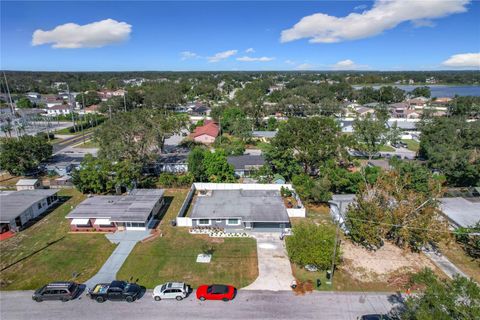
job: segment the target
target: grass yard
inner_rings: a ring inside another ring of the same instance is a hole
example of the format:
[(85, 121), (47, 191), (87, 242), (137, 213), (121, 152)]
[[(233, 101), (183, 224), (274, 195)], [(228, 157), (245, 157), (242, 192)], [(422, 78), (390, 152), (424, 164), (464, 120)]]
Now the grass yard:
[(99, 148), (99, 147), (98, 143), (93, 141), (94, 140), (89, 140), (84, 143), (74, 146), (74, 148)]
[[(165, 195), (166, 201), (169, 206), (159, 226), (163, 236), (148, 242), (138, 244), (129, 256), (118, 274), (118, 279), (138, 278), (140, 283), (148, 288), (152, 288), (166, 281), (183, 281), (194, 287), (204, 284), (213, 283), (222, 283), (234, 285), (238, 288), (244, 287), (254, 281), (258, 275), (256, 241), (250, 238), (211, 238), (205, 235), (190, 235), (186, 227), (171, 227), (169, 222), (175, 218), (188, 192), (188, 189), (167, 189)], [(197, 255), (203, 252), (206, 246), (213, 248), (213, 255), (211, 263), (207, 264), (196, 263)]]
[(68, 221), (64, 218), (68, 212), (86, 197), (75, 189), (66, 189), (59, 192), (59, 196), (67, 200), (39, 221), (11, 238), (0, 242), (0, 270), (0, 289), (5, 290), (21, 290), (34, 289), (48, 282), (57, 280), (74, 280), (73, 273), (79, 274), (75, 281), (85, 281), (95, 274), (111, 253), (116, 246), (108, 241), (103, 234), (69, 234)]
[(473, 279), (480, 283), (480, 259), (475, 259), (468, 256), (460, 245), (455, 242), (453, 242), (448, 245), (444, 244), (440, 244), (440, 249), (443, 254), (462, 271), (469, 276), (475, 278)]
[(417, 140), (409, 139), (403, 139), (401, 140), (407, 144), (407, 149), (411, 150), (412, 151), (418, 152), (419, 150), (419, 142), (415, 141)]
[(396, 149), (392, 147), (387, 145), (384, 145), (380, 147), (379, 151), (384, 152), (396, 151), (394, 150)]
[[(331, 291), (332, 289), (331, 284), (327, 284), (326, 271), (322, 270), (315, 272), (311, 272), (292, 263), (292, 271), (294, 276), (298, 282), (312, 282), (314, 290), (325, 291)], [(321, 285), (317, 288), (317, 279), (320, 279)]]

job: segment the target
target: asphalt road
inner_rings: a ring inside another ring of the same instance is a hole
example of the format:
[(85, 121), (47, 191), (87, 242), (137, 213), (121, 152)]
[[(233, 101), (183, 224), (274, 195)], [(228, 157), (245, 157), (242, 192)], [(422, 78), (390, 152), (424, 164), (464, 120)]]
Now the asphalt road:
[(65, 139), (53, 145), (53, 153), (56, 154), (60, 152), (62, 150), (70, 146), (83, 142), (83, 138), (85, 141), (89, 139), (93, 136), (93, 132), (87, 132), (89, 133), (85, 133), (85, 136), (81, 133), (73, 137)]
[(250, 291), (240, 290), (234, 300), (229, 302), (215, 301), (208, 301), (202, 302), (196, 299), (194, 293), (182, 301), (173, 300), (156, 302), (151, 298), (151, 291), (147, 292), (142, 299), (132, 303), (108, 301), (102, 304), (95, 302), (84, 295), (76, 300), (64, 303), (57, 301), (49, 301), (38, 303), (31, 300), (31, 291), (0, 292), (0, 316), (1, 320), (42, 319), (67, 319), (71, 320), (100, 319), (104, 320), (113, 319), (216, 319), (330, 319), (354, 319), (363, 314), (386, 313), (393, 307), (395, 299), (385, 293), (350, 293), (316, 292), (299, 296), (289, 291), (274, 292), (270, 291)]

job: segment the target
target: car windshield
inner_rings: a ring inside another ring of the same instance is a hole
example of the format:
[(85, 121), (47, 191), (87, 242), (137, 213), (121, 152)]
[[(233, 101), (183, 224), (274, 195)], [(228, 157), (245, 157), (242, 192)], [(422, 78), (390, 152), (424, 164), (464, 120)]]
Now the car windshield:
[(163, 285), (162, 286), (160, 291), (162, 292), (166, 289), (166, 285), (165, 284)]
[(227, 286), (219, 285), (215, 285), (208, 287), (211, 288), (211, 293), (214, 294), (224, 294), (228, 292), (228, 290)]

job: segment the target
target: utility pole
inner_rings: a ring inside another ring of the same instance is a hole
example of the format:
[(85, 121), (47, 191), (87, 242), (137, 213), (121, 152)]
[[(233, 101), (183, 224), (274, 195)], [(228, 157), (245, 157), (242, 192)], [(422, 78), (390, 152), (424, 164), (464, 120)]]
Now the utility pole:
[[(338, 239), (339, 235), (339, 221), (337, 221), (336, 224), (336, 232), (335, 237), (334, 248), (333, 252), (330, 277), (330, 282), (333, 289), (333, 284), (334, 272), (336, 256)], [(328, 284), (328, 279), (327, 282)]]
[(14, 116), (15, 112), (13, 105), (13, 102), (11, 97), (7, 80), (5, 72), (3, 72), (4, 79), (7, 93), (6, 91), (9, 100), (12, 116)]
[(125, 112), (127, 112), (126, 103), (126, 90), (123, 95), (124, 109)]
[(73, 106), (71, 102), (71, 98), (70, 91), (68, 83), (65, 85), (67, 86), (68, 100), (70, 106), (71, 116), (72, 114), (72, 119), (74, 130), (74, 132), (76, 132), (75, 119), (73, 110)]

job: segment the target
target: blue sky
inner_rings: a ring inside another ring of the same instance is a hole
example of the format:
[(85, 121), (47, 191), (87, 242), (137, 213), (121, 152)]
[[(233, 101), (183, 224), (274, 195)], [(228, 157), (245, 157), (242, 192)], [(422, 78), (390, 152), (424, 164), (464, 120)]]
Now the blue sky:
[[(1, 69), (14, 70), (104, 71), (111, 70), (285, 70), (305, 69), (320, 70), (342, 69), (391, 70), (480, 69), (480, 2), (464, 0), (438, 0), (409, 3), (398, 0), (391, 4), (369, 1), (327, 1), (289, 2), (285, 1), (173, 2), (133, 2), (39, 1), (29, 2), (1, 1)], [(51, 30), (68, 23), (77, 24), (55, 31)], [(411, 7), (415, 3), (424, 7)]]

